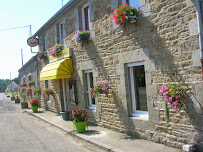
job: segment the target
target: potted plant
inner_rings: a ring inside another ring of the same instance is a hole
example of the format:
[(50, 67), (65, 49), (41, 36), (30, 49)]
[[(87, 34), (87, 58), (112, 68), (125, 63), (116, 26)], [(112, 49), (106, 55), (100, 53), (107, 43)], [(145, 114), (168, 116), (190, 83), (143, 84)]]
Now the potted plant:
[(50, 54), (54, 57), (59, 56), (59, 53), (63, 50), (64, 46), (60, 44), (55, 44), (53, 48), (51, 49), (51, 53)]
[(26, 102), (27, 98), (26, 94), (25, 93), (21, 93), (20, 95), (22, 100), (21, 101), (21, 108), (24, 109), (28, 108), (28, 102)]
[(11, 101), (14, 101), (15, 100), (14, 91), (11, 91), (12, 96), (11, 97)]
[(159, 90), (159, 94), (164, 97), (165, 105), (165, 112), (167, 124), (169, 121), (169, 109), (172, 108), (179, 112), (184, 106), (183, 100), (186, 98), (187, 94), (186, 90), (181, 87), (179, 83), (174, 83), (176, 84), (169, 84), (169, 86), (162, 85), (160, 88), (158, 85)]
[(33, 81), (29, 81), (28, 83), (29, 87), (34, 86), (35, 85), (35, 81), (31, 80)]
[(20, 103), (20, 99), (17, 91), (16, 94), (15, 103)]
[(98, 82), (92, 86), (94, 87), (89, 89), (91, 90), (86, 92), (89, 93), (90, 93), (92, 97), (92, 98), (96, 98), (99, 94), (105, 94), (105, 96), (108, 96), (110, 87), (108, 84), (109, 83), (105, 81), (103, 82)]
[(82, 45), (83, 47), (84, 42), (87, 42), (87, 44), (90, 37), (90, 33), (91, 35), (90, 31), (86, 30), (87, 31), (78, 31), (75, 38), (76, 43)]
[(40, 59), (47, 59), (47, 51), (40, 51), (37, 56), (37, 60), (40, 61)]
[(76, 130), (78, 133), (82, 133), (85, 132), (86, 127), (88, 127), (88, 121), (89, 117), (87, 115), (88, 112), (87, 109), (81, 109), (75, 108), (72, 112), (72, 118), (74, 119), (73, 122), (73, 126), (77, 127), (76, 128)]
[(31, 108), (33, 112), (33, 113), (37, 113), (39, 105), (40, 105), (40, 101), (37, 99), (32, 99), (30, 102)]
[(129, 4), (127, 3), (123, 4), (125, 5), (118, 6), (120, 7), (116, 9), (112, 16), (114, 20), (114, 22), (118, 25), (120, 24), (124, 26), (125, 30), (126, 29), (126, 25), (130, 25), (131, 23), (131, 25), (137, 21), (137, 18), (139, 14), (140, 13), (139, 8), (137, 8), (129, 6)]

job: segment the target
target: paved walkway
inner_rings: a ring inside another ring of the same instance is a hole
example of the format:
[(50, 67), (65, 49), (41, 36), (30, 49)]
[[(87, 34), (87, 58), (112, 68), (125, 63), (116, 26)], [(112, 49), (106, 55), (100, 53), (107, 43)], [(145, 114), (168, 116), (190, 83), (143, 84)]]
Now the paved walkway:
[(164, 152), (180, 152), (180, 150), (174, 149), (161, 144), (154, 143), (149, 141), (138, 139), (133, 139), (126, 135), (118, 132), (107, 129), (97, 126), (89, 126), (87, 131), (86, 132), (81, 134), (77, 133), (76, 132), (73, 128), (73, 126), (72, 121), (64, 121), (61, 116), (57, 116), (56, 113), (55, 113), (48, 111), (42, 111), (42, 109), (40, 109), (41, 113), (33, 113), (31, 109), (28, 109), (24, 112), (26, 112), (43, 120), (65, 131), (70, 134), (85, 140), (109, 151), (120, 152)]
[[(39, 111), (41, 112), (37, 113), (33, 113), (31, 109), (22, 110), (31, 115), (39, 118), (58, 128), (63, 130), (69, 134), (81, 139), (82, 139), (102, 148), (108, 151), (117, 152), (181, 152), (181, 150), (171, 148), (164, 145), (144, 140), (138, 139), (133, 139), (128, 136), (128, 135), (114, 131), (97, 126), (93, 126), (89, 125), (88, 129), (85, 133), (81, 133), (81, 134), (77, 133), (73, 127), (72, 121), (64, 121), (61, 116), (57, 116), (56, 113), (51, 112), (49, 111), (45, 111), (40, 108)], [(17, 107), (20, 108), (20, 104), (16, 104)]]

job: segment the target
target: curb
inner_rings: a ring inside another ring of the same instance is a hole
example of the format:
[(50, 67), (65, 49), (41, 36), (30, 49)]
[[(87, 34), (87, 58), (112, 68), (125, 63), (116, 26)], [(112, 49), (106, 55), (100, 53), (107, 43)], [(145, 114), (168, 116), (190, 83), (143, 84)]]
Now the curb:
[(44, 121), (45, 122), (61, 130), (62, 130), (68, 134), (72, 136), (82, 140), (86, 142), (90, 142), (88, 143), (92, 144), (109, 152), (124, 152), (122, 151), (117, 149), (104, 144), (98, 141), (92, 140), (91, 139), (89, 140), (84, 138), (79, 135), (81, 134), (76, 134), (72, 131), (68, 131), (54, 124), (39, 116), (37, 116), (33, 113), (29, 112), (26, 110), (25, 109), (25, 113), (29, 114)]

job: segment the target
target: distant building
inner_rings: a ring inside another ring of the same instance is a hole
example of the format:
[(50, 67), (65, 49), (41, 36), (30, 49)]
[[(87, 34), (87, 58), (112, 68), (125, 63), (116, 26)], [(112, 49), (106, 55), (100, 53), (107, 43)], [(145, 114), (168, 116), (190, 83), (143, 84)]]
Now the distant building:
[(18, 89), (20, 89), (19, 85), (15, 83), (17, 82), (13, 81), (8, 85), (6, 90), (9, 91), (18, 91)]

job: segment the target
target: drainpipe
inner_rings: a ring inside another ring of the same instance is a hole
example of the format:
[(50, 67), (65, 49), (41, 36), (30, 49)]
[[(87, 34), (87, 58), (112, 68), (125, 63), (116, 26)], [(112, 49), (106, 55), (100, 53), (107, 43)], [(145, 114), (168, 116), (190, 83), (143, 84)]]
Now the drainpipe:
[(199, 36), (200, 45), (201, 57), (200, 62), (201, 62), (202, 76), (202, 81), (203, 79), (203, 38), (202, 23), (201, 11), (200, 6), (200, 0), (196, 0), (196, 4), (197, 14), (198, 22), (200, 35)]

